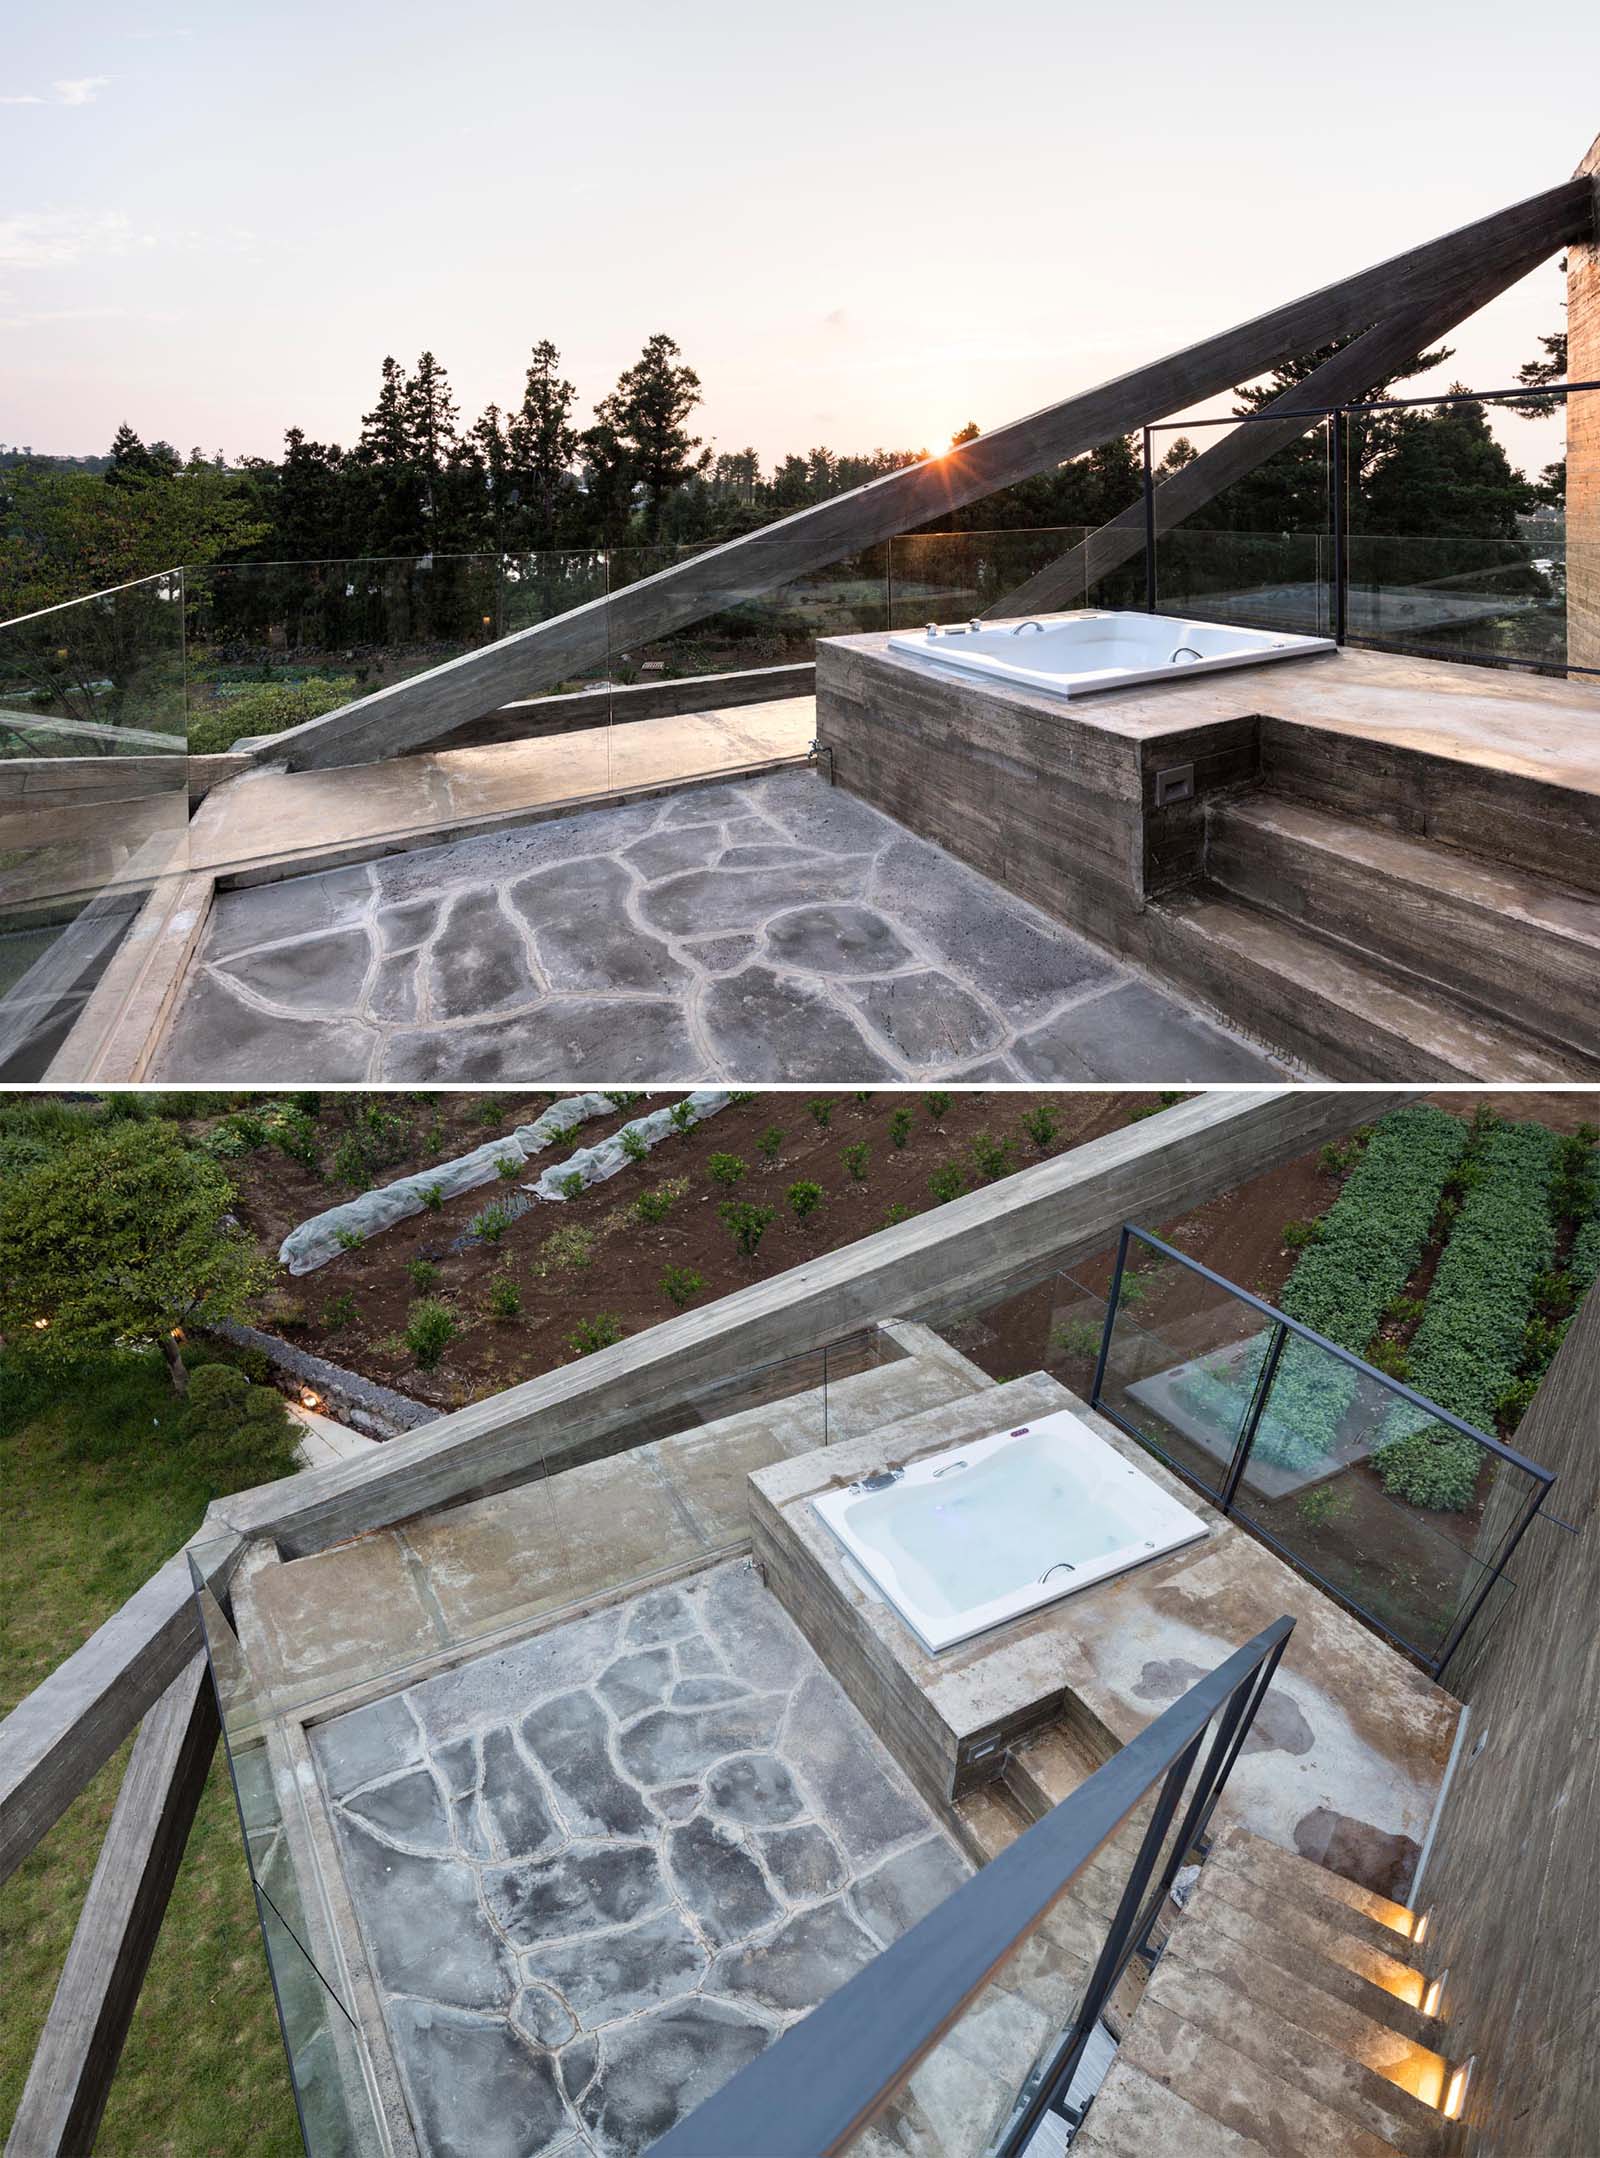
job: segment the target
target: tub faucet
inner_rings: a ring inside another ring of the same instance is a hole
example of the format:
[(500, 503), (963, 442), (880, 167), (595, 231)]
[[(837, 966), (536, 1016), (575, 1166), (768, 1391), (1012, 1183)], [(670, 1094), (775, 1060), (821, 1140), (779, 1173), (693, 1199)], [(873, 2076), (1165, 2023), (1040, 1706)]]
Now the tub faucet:
[(1028, 618), (1013, 627), (1011, 634), (1018, 636), (1028, 629), (1032, 629), (1043, 632), (1044, 625), (1036, 619)]
[(1169, 664), (1175, 664), (1182, 654), (1187, 653), (1194, 659), (1198, 661), (1203, 659), (1203, 655), (1193, 646), (1184, 644), (1175, 648), (1169, 657)]

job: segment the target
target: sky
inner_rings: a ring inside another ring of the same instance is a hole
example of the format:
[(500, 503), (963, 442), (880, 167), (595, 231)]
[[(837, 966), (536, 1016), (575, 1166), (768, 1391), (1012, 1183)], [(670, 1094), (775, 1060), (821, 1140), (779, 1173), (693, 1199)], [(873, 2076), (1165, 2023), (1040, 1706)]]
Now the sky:
[[(382, 358), (432, 348), (447, 367), (465, 416), (518, 399), (529, 345), (554, 340), (587, 414), (655, 330), (673, 334), (705, 386), (697, 428), (723, 450), (942, 446), (963, 422), (997, 425), (1566, 178), (1600, 126), (1600, 11), (1591, 0), (1553, 0), (1511, 23), (1502, 4), (1353, 0), (1340, 10), (1016, 0), (994, 22), (968, 1), (805, 0), (614, 0), (556, 7), (539, 0), (231, 0), (227, 6), (7, 0), (0, 50), (0, 440), (58, 453), (103, 451), (118, 423), (212, 453), (275, 455), (287, 425), (348, 444), (375, 396)], [(1462, 330), (1446, 375), (1498, 387), (1559, 323), (1562, 280), (1549, 264)]]

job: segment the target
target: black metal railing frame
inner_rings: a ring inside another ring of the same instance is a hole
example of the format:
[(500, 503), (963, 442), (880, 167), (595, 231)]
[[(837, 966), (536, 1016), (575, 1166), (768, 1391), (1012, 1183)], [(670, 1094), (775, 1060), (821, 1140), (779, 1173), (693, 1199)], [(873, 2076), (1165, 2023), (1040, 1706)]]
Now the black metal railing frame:
[(1103, 1389), (1115, 1326), (1121, 1310), (1123, 1280), (1130, 1243), (1135, 1239), (1262, 1316), (1274, 1330), (1219, 1488), (1212, 1492), (1162, 1451), (1161, 1460), (1203, 1491), (1225, 1516), (1234, 1516), (1235, 1501), (1272, 1388), (1285, 1345), (1291, 1336), (1310, 1344), (1403, 1403), (1462, 1436), (1529, 1479), (1530, 1490), (1492, 1555), (1468, 1554), (1481, 1571), (1477, 1585), (1462, 1600), (1438, 1650), (1431, 1654), (1403, 1638), (1326, 1577), (1299, 1551), (1289, 1549), (1253, 1518), (1246, 1523), (1253, 1533), (1439, 1680), (1482, 1604), (1502, 1578), (1512, 1555), (1554, 1484), (1556, 1477), (1495, 1435), (1482, 1431), (1377, 1367), (1135, 1224), (1124, 1223), (1120, 1232), (1089, 1405), (1141, 1445), (1149, 1448), (1150, 1441), (1105, 1398)]
[(1275, 1621), (1192, 1687), (1083, 1783), (795, 2027), (651, 2146), (655, 2158), (824, 2158), (845, 2151), (1064, 1897), (1072, 1884), (1154, 1791), (1155, 1803), (1071, 2022), (1025, 2080), (1009, 2118), (990, 2146), (990, 2158), (1018, 2158), (1046, 2112), (1063, 2107), (1081, 2057), (1111, 1995), (1168, 1904), (1177, 1873), (1192, 1854), (1203, 1853), (1209, 1824), (1293, 1629), (1292, 1617)]
[[(1333, 638), (1339, 647), (1348, 643), (1349, 550), (1347, 417), (1368, 412), (1466, 404), (1528, 404), (1541, 399), (1566, 399), (1571, 393), (1600, 392), (1600, 381), (1579, 381), (1490, 391), (1356, 401), (1300, 408), (1269, 408), (1252, 413), (1146, 424), (1142, 431), (1142, 489), (1145, 565), (1145, 608), (1148, 613), (1158, 613), (1158, 544), (1153, 439), (1157, 434), (1187, 434), (1199, 429), (1258, 424), (1280, 425), (1286, 420), (1327, 421), (1329, 430), (1329, 537), (1332, 560)], [(1520, 655), (1453, 650), (1450, 657), (1510, 666), (1536, 666), (1552, 664)], [(1419, 648), (1364, 636), (1359, 642), (1372, 648), (1415, 651)], [(1600, 668), (1562, 662), (1563, 672), (1600, 675)]]

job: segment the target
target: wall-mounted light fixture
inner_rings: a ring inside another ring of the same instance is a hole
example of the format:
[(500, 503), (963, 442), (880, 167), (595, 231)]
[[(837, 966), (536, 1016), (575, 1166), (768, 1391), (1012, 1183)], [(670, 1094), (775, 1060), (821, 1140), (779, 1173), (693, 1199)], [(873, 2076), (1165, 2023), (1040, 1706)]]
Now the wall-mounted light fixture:
[(1466, 2095), (1475, 2066), (1475, 2056), (1469, 2056), (1467, 2060), (1455, 2069), (1451, 2076), (1442, 2110), (1447, 2118), (1454, 2120), (1462, 2117)]

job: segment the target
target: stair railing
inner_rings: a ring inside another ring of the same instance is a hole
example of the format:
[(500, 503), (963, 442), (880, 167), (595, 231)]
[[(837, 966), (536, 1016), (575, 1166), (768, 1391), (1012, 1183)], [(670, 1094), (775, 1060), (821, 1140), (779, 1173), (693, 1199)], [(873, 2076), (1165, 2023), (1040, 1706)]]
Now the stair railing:
[(1081, 2059), (1108, 2001), (1168, 1903), (1179, 1869), (1204, 1842), (1206, 1831), (1294, 1626), (1285, 1615), (1202, 1678), (1096, 1772), (778, 2041), (651, 2146), (654, 2158), (827, 2158), (850, 2149), (861, 2131), (898, 2095), (918, 2066), (1041, 1929), (1076, 1881), (1153, 1793), (1154, 1803), (1070, 2021), (1025, 2074), (1008, 2115), (986, 2147), (992, 2158), (1017, 2158), (1048, 2111), (1062, 2112)]

